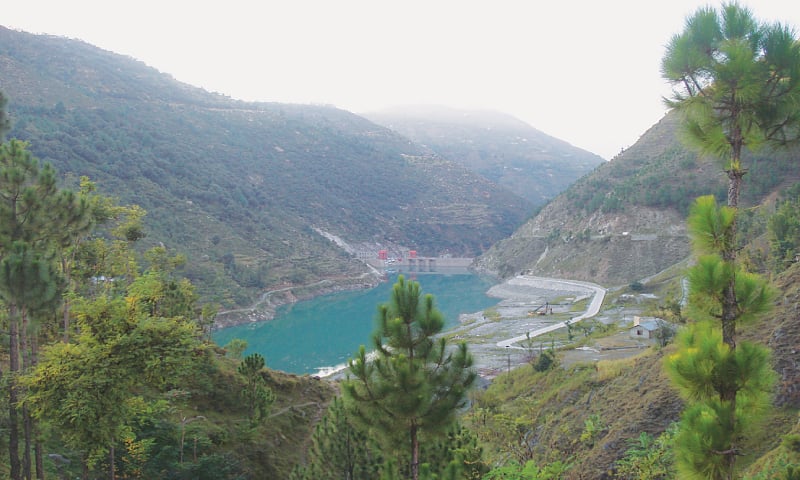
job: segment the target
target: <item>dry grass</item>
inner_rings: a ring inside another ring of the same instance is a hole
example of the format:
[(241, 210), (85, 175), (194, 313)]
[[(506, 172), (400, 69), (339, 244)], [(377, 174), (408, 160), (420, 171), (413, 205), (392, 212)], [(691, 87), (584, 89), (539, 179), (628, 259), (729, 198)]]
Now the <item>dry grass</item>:
[(597, 376), (596, 380), (602, 382), (613, 379), (621, 375), (627, 371), (633, 370), (638, 362), (642, 359), (653, 355), (655, 350), (649, 349), (632, 356), (620, 359), (608, 360), (599, 360), (596, 365)]

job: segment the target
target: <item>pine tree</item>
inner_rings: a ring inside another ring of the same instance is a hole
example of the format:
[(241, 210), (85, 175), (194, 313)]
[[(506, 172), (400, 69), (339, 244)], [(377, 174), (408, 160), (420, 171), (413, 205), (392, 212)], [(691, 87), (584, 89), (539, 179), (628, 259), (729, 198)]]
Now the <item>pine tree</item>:
[(294, 474), (294, 480), (372, 480), (378, 476), (383, 461), (379, 449), (364, 431), (356, 426), (341, 397), (336, 397), (329, 406), (325, 415), (317, 425), (311, 439), (312, 443), (308, 453), (307, 466)]
[[(44, 313), (53, 311), (60, 300), (60, 283), (58, 273), (51, 258), (47, 258), (36, 252), (25, 242), (13, 243), (11, 250), (0, 260), (0, 298), (8, 305), (10, 332), (12, 336), (10, 344), (20, 353), (10, 358), (12, 371), (27, 371), (36, 363), (36, 342), (32, 341), (28, 333), (34, 329), (34, 320)], [(26, 479), (31, 477), (31, 449), (33, 445), (33, 422), (26, 407), (22, 405), (21, 413), (24, 439), (22, 469), (22, 474)], [(20, 387), (12, 383), (9, 398), (11, 404), (16, 404), (20, 396)], [(12, 417), (9, 422), (16, 425), (16, 419)], [(23, 362), (20, 369), (19, 356)]]
[(401, 275), (393, 287), (389, 303), (378, 306), (378, 328), (373, 336), (374, 360), (367, 357), (366, 349), (362, 346), (357, 357), (349, 361), (350, 377), (342, 384), (345, 397), (352, 405), (356, 417), (373, 431), (385, 447), (385, 451), (401, 456), (396, 450), (398, 445), (404, 445), (408, 456), (408, 471), (411, 479), (420, 479), (420, 439), (423, 434), (431, 438), (444, 433), (454, 420), (456, 411), (465, 404), (466, 393), (477, 377), (472, 367), (472, 359), (464, 342), (450, 349), (444, 337), (437, 337), (444, 327), (444, 317), (434, 305), (434, 297), (430, 294), (423, 296), (419, 283), (405, 280)]
[(438, 478), (443, 479), (452, 477), (462, 480), (480, 480), (489, 471), (489, 467), (483, 462), (483, 450), (478, 441), (478, 437), (458, 421), (448, 429), (445, 435), (423, 445), (422, 455), (426, 463)]
[(738, 446), (748, 430), (769, 407), (770, 394), (776, 376), (770, 367), (770, 351), (764, 346), (742, 341), (734, 349), (724, 340), (724, 335), (716, 322), (723, 310), (724, 298), (732, 276), (736, 276), (737, 321), (741, 323), (757, 319), (770, 309), (772, 294), (768, 284), (757, 275), (744, 271), (718, 253), (725, 249), (730, 237), (726, 231), (732, 227), (735, 212), (730, 207), (718, 207), (712, 196), (698, 198), (693, 206), (688, 224), (698, 262), (688, 271), (690, 290), (688, 312), (693, 321), (677, 338), (678, 351), (665, 359), (666, 372), (687, 403), (675, 443), (675, 459), (681, 479), (729, 479), (734, 477), (734, 463), (730, 460), (741, 453)]
[[(719, 14), (711, 7), (701, 8), (687, 20), (685, 31), (670, 40), (662, 65), (662, 75), (677, 88), (667, 105), (682, 114), (683, 140), (700, 152), (724, 159), (724, 168), (729, 180), (727, 206), (737, 210), (742, 180), (747, 172), (743, 159), (743, 151), (769, 145), (784, 145), (798, 139), (800, 119), (800, 45), (790, 27), (779, 24), (763, 24), (757, 21), (749, 10), (734, 3), (724, 4)], [(736, 314), (735, 279), (732, 277), (723, 297), (721, 320), (724, 342), (735, 349)], [(720, 253), (726, 262), (736, 262), (736, 222), (734, 216), (733, 223), (723, 232), (728, 236)]]
[[(744, 151), (768, 145), (781, 146), (798, 140), (800, 131), (800, 47), (792, 28), (778, 23), (765, 24), (756, 20), (751, 11), (734, 2), (724, 4), (719, 12), (710, 7), (703, 7), (687, 20), (684, 31), (671, 39), (662, 62), (662, 76), (675, 86), (674, 95), (666, 104), (682, 114), (683, 139), (701, 153), (713, 155), (723, 160), (728, 182), (727, 208), (724, 228), (707, 230), (701, 235), (714, 235), (716, 259), (705, 258), (707, 281), (724, 283), (709, 285), (714, 290), (714, 314), (722, 331), (722, 341), (733, 354), (737, 347), (736, 328), (741, 319), (741, 282), (748, 277), (738, 276), (736, 218), (742, 181), (747, 172), (743, 159)], [(736, 431), (737, 396), (740, 389), (735, 382), (722, 382), (718, 396), (730, 418), (723, 422)], [(731, 444), (715, 451), (724, 452), (726, 477), (732, 478), (737, 454), (736, 439), (731, 436)]]
[(265, 420), (268, 414), (270, 406), (274, 403), (275, 398), (273, 392), (267, 385), (262, 375), (265, 365), (264, 357), (257, 353), (254, 353), (244, 358), (237, 370), (240, 375), (245, 379), (245, 386), (241, 393), (247, 409), (249, 418), (251, 425), (255, 425), (259, 422)]
[[(11, 476), (13, 480), (21, 478), (23, 469), (26, 477), (30, 476), (30, 446), (31, 430), (30, 419), (23, 415), (26, 439), (24, 465), (20, 465), (18, 455), (18, 407), (19, 391), (15, 378), (21, 371), (35, 363), (37, 342), (28, 339), (30, 316), (48, 306), (53, 313), (60, 300), (60, 295), (51, 290), (61, 287), (59, 282), (51, 282), (55, 277), (54, 254), (65, 234), (81, 222), (85, 211), (85, 206), (70, 191), (57, 189), (54, 169), (48, 164), (42, 165), (28, 152), (26, 142), (12, 140), (0, 145), (0, 260), (4, 262), (5, 276), (0, 294), (4, 298), (9, 315), (9, 368), (12, 378), (9, 384), (9, 445)], [(22, 284), (33, 291), (49, 292), (47, 297), (36, 296), (20, 289)], [(13, 276), (25, 274), (25, 278)]]

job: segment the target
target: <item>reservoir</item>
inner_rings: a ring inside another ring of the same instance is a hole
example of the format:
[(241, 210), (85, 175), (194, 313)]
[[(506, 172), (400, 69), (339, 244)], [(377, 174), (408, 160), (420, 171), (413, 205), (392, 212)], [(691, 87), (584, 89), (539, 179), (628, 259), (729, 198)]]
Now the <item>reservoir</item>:
[[(235, 338), (246, 340), (248, 345), (245, 355), (259, 352), (264, 358), (269, 368), (297, 374), (315, 374), (344, 364), (357, 353), (361, 344), (371, 350), (371, 335), (375, 330), (378, 305), (389, 301), (392, 287), (397, 279), (397, 275), (391, 275), (389, 280), (372, 289), (355, 291), (339, 292), (280, 307), (273, 320), (225, 328), (213, 334), (214, 341), (222, 347)], [(497, 282), (492, 278), (461, 270), (454, 273), (414, 274), (406, 275), (407, 279), (419, 281), (423, 294), (434, 294), (436, 307), (444, 314), (447, 328), (457, 325), (459, 314), (477, 312), (497, 304), (499, 300), (486, 295), (487, 290)]]

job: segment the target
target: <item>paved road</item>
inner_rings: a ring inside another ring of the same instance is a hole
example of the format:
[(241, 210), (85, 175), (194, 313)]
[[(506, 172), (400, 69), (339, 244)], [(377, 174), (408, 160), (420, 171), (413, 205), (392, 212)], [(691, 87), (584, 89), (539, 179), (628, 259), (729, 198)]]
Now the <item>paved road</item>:
[[(606, 289), (594, 283), (540, 277), (524, 276), (518, 276), (515, 280), (525, 283), (529, 283), (533, 286), (555, 290), (569, 290), (582, 289), (593, 291), (594, 293), (591, 301), (584, 313), (571, 319), (569, 323), (573, 324), (586, 318), (590, 318), (598, 314), (601, 307), (606, 293)], [(498, 342), (496, 346), (500, 347), (523, 348), (513, 346), (513, 344), (562, 328), (566, 327), (566, 321), (531, 331), (526, 335), (519, 336)]]

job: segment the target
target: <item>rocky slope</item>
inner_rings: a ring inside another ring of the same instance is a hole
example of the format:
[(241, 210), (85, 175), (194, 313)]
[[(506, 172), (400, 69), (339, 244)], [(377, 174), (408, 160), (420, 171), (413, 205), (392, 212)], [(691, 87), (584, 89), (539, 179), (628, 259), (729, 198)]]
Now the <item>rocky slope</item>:
[[(677, 136), (677, 119), (675, 115), (667, 115), (644, 134), (636, 144), (578, 181), (552, 201), (508, 238), (499, 242), (477, 260), (476, 267), (506, 277), (521, 272), (529, 272), (536, 275), (592, 281), (608, 286), (628, 284), (653, 275), (689, 256), (689, 243), (685, 228), (685, 221), (689, 206), (698, 195), (714, 194), (724, 203), (726, 182), (722, 166), (712, 159), (700, 157), (682, 147)], [(800, 167), (794, 160), (797, 151), (779, 153), (766, 152), (748, 154), (747, 162), (754, 166), (744, 181), (742, 206), (755, 205), (774, 191), (798, 178)]]

